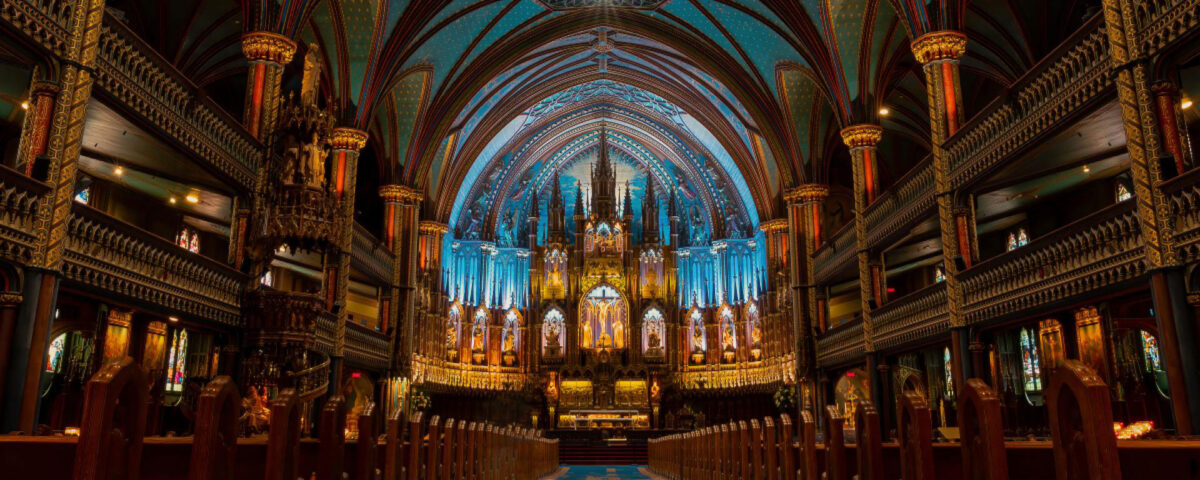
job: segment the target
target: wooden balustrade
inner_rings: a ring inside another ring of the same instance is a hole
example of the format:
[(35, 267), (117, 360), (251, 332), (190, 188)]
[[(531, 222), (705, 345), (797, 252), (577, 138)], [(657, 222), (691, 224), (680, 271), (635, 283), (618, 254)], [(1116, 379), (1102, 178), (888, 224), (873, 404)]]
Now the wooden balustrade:
[[(378, 407), (370, 402), (358, 415), (358, 439), (346, 446), (346, 405), (341, 395), (330, 398), (320, 409), (317, 441), (300, 443), (303, 403), (295, 389), (282, 389), (270, 403), (270, 427), (266, 438), (238, 438), (241, 424), (242, 405), (238, 387), (229, 376), (218, 376), (203, 388), (197, 402), (195, 437), (152, 438), (171, 460), (163, 460), (155, 453), (143, 454), (149, 388), (146, 371), (130, 358), (104, 366), (88, 383), (79, 438), (16, 435), (0, 436), (0, 471), (6, 472), (4, 478), (28, 478), (26, 467), (14, 469), (12, 452), (41, 461), (38, 469), (48, 472), (43, 478), (64, 478), (70, 475), (77, 480), (160, 478), (177, 478), (181, 473), (160, 471), (162, 465), (175, 462), (174, 456), (186, 455), (175, 464), (188, 466), (188, 480), (228, 480), (236, 478), (265, 478), (269, 480), (325, 479), (450, 480), (532, 480), (551, 474), (558, 468), (558, 440), (545, 439), (541, 431), (513, 426), (502, 428), (490, 424), (454, 419), (441, 420), (435, 415), (428, 420), (418, 411), (404, 420), (398, 411), (387, 419), (385, 432), (380, 436)], [(302, 452), (316, 452), (316, 458), (302, 459)], [(46, 467), (46, 457), (59, 460), (55, 466)], [(344, 462), (350, 448), (353, 464)]]
[[(1053, 373), (1046, 389), (1052, 429), (1052, 441), (1004, 441), (999, 397), (980, 379), (968, 379), (957, 399), (961, 443), (934, 444), (930, 407), (918, 392), (905, 392), (897, 404), (897, 443), (885, 443), (876, 406), (864, 401), (855, 406), (853, 435), (846, 435), (846, 420), (836, 406), (826, 406), (824, 418), (824, 443), (817, 444), (816, 420), (810, 411), (802, 411), (794, 432), (789, 415), (742, 420), (649, 440), (648, 465), (652, 472), (672, 480), (744, 479), (749, 480), (877, 480), (885, 479), (924, 480), (941, 479), (1008, 480), (1010, 467), (1019, 478), (1096, 479), (1121, 479), (1124, 462), (1136, 463), (1125, 467), (1127, 478), (1182, 478), (1200, 456), (1200, 442), (1189, 440), (1131, 440), (1118, 442), (1113, 432), (1109, 387), (1090, 368), (1070, 359)], [(856, 459), (846, 456), (853, 448)]]

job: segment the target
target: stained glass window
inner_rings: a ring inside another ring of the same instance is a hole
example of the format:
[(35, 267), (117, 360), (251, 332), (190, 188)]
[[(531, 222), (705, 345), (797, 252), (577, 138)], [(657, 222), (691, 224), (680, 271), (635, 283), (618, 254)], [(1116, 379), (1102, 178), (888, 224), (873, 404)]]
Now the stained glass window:
[(269, 287), (273, 287), (274, 282), (272, 272), (268, 269), (263, 275), (260, 282), (264, 286)]
[(945, 279), (945, 271), (943, 266), (939, 265), (935, 266), (934, 273), (934, 282), (937, 283), (943, 282)]
[(1040, 365), (1035, 334), (1027, 329), (1020, 329), (1020, 342), (1023, 383), (1025, 392), (1040, 392), (1042, 389), (1042, 381), (1040, 369)]
[(1141, 333), (1142, 345), (1146, 368), (1147, 372), (1153, 373), (1162, 370), (1158, 343), (1156, 337), (1152, 334), (1144, 330), (1139, 333)]
[(1017, 243), (1018, 247), (1026, 246), (1029, 242), (1029, 238), (1025, 229), (1022, 228), (1018, 230), (1017, 239)]
[(952, 360), (951, 353), (948, 347), (944, 348), (943, 357), (945, 377), (945, 394), (946, 398), (951, 399), (954, 397), (954, 380), (952, 370)]
[(1007, 251), (1015, 250), (1019, 246), (1017, 240), (1015, 233), (1009, 233), (1007, 240)]
[(1132, 198), (1132, 194), (1126, 186), (1122, 183), (1118, 183), (1116, 188), (1116, 192), (1115, 194), (1117, 202), (1122, 202), (1131, 198)]
[(88, 205), (90, 198), (90, 185), (81, 189), (74, 197), (74, 201), (83, 204)]
[(187, 331), (183, 329), (178, 329), (173, 333), (170, 348), (168, 354), (168, 364), (166, 390), (172, 392), (178, 392), (182, 390), (182, 386), (186, 375), (186, 366), (188, 335)]
[(198, 232), (191, 230), (184, 226), (176, 237), (176, 244), (182, 248), (186, 249), (194, 253), (199, 253), (200, 246)]
[(65, 346), (66, 335), (65, 333), (57, 336), (51, 343), (47, 353), (45, 370), (48, 372), (57, 372), (63, 355)]

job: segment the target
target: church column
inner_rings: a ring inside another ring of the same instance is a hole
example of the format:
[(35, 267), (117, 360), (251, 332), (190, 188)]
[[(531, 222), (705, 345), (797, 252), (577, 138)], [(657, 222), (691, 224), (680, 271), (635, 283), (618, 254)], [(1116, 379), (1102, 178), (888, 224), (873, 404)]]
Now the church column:
[[(873, 333), (871, 311), (879, 306), (876, 299), (876, 280), (879, 276), (872, 273), (871, 260), (866, 237), (865, 213), (870, 201), (869, 177), (877, 152), (877, 145), (882, 135), (882, 129), (879, 125), (860, 124), (847, 127), (840, 132), (844, 142), (850, 150), (853, 174), (855, 217), (854, 222), (860, 290), (861, 315), (864, 338), (864, 348), (869, 360), (874, 358)], [(871, 378), (871, 385), (875, 384), (878, 376), (869, 363), (867, 373)], [(877, 395), (872, 395), (877, 407), (883, 408)]]
[[(418, 246), (419, 252), (419, 267), (422, 273), (422, 287), (425, 291), (423, 297), (428, 298), (430, 304), (426, 306), (426, 316), (425, 321), (431, 334), (430, 344), (422, 353), (433, 358), (444, 358), (446, 348), (446, 298), (443, 292), (441, 273), (443, 237), (449, 230), (448, 225), (432, 221), (420, 221), (418, 227), (420, 237)], [(394, 286), (390, 303), (395, 304), (398, 298)]]
[(797, 377), (804, 384), (800, 390), (807, 393), (797, 403), (801, 408), (810, 409), (814, 406), (811, 382), (815, 372), (815, 340), (813, 336), (813, 321), (818, 311), (813, 273), (812, 255), (822, 242), (821, 204), (830, 192), (828, 186), (821, 184), (801, 184), (783, 194), (788, 206), (789, 234), (786, 239), (787, 266), (793, 292), (792, 311), (793, 348), (797, 353)]
[(44, 154), (48, 163), (45, 181), (52, 187), (38, 204), (33, 237), (37, 238), (25, 276), (23, 292), (24, 301), (19, 312), (13, 338), (1, 431), (21, 430), (31, 434), (37, 417), (40, 381), (58, 289), (61, 267), (66, 246), (67, 218), (71, 210), (84, 121), (93, 83), (93, 73), (104, 9), (104, 0), (77, 0), (61, 8), (70, 15), (66, 23), (66, 40), (60, 58), (58, 94), (53, 100), (53, 108), (40, 105), (51, 98), (39, 99), (39, 107), (50, 112), (49, 131)]
[(246, 34), (242, 36), (242, 50), (249, 63), (249, 71), (243, 123), (251, 135), (265, 143), (269, 135), (273, 134), (278, 115), (281, 98), (280, 92), (283, 66), (291, 61), (297, 47), (295, 42), (285, 36), (270, 32), (260, 31)]
[(331, 189), (338, 203), (340, 222), (334, 222), (338, 227), (335, 251), (326, 253), (324, 261), (325, 295), (328, 309), (337, 315), (333, 353), (331, 363), (332, 391), (336, 391), (341, 381), (342, 359), (344, 355), (346, 322), (348, 317), (347, 301), (350, 269), (350, 251), (352, 246), (357, 163), (359, 152), (365, 145), (368, 137), (366, 132), (346, 127), (333, 128), (330, 142), (332, 149), (331, 162)]
[(1178, 130), (1167, 132), (1166, 151), (1161, 144), (1160, 127), (1152, 88), (1148, 83), (1152, 69), (1135, 25), (1135, 2), (1128, 0), (1103, 0), (1103, 7), (1119, 102), (1121, 106), (1137, 212), (1144, 240), (1147, 269), (1150, 273), (1151, 289), (1155, 315), (1159, 331), (1161, 352), (1167, 368), (1170, 397), (1179, 435), (1189, 435), (1200, 430), (1200, 359), (1197, 350), (1196, 327), (1190, 316), (1184, 285), (1183, 267), (1174, 236), (1174, 223), (1169, 202), (1159, 185), (1167, 176), (1157, 160), (1169, 154), (1174, 156), (1170, 139)]
[[(935, 192), (938, 211), (951, 332), (952, 378), (961, 379), (973, 377), (969, 371), (969, 337), (960, 311), (963, 297), (958, 279), (959, 261), (965, 266), (970, 266), (971, 252), (962, 249), (959, 244), (970, 245), (969, 233), (973, 230), (973, 218), (955, 214), (954, 193), (950, 180), (949, 160), (943, 147), (944, 142), (956, 133), (962, 123), (961, 89), (959, 79), (959, 59), (966, 51), (967, 39), (964, 34), (953, 31), (937, 31), (921, 36), (912, 42), (911, 48), (918, 62), (922, 64), (925, 73), (932, 134), (931, 146), (935, 179)], [(959, 228), (960, 220), (969, 230)], [(965, 382), (960, 380), (955, 387), (960, 388)]]
[(786, 350), (782, 346), (791, 346), (793, 351), (799, 353), (796, 349), (797, 329), (790, 318), (785, 319), (781, 308), (782, 302), (790, 293), (789, 260), (789, 248), (788, 221), (785, 217), (761, 223), (760, 227), (766, 240), (767, 264), (767, 292), (761, 304), (761, 319), (763, 327), (770, 334), (763, 336), (767, 339), (764, 343), (766, 350), (764, 356), (784, 354)]
[[(1180, 120), (1181, 113), (1179, 109), (1180, 103), (1179, 88), (1173, 82), (1161, 81), (1151, 87), (1155, 103), (1155, 111), (1161, 130), (1164, 153), (1170, 154), (1174, 161), (1176, 175), (1188, 171), (1191, 162), (1188, 153), (1188, 147), (1190, 143), (1187, 138), (1187, 132)], [(1163, 177), (1170, 177), (1165, 173)]]
[[(393, 364), (401, 367), (401, 372), (407, 373), (409, 362), (412, 356), (412, 338), (415, 331), (414, 306), (414, 287), (416, 283), (417, 258), (416, 260), (419, 206), (423, 194), (412, 188), (396, 184), (380, 186), (379, 194), (385, 203), (385, 242), (391, 250), (394, 257), (393, 274), (393, 312), (388, 315), (394, 322), (392, 341)], [(474, 310), (464, 311), (462, 316), (464, 329), (468, 329), (474, 317)]]
[(28, 176), (33, 176), (37, 157), (45, 154), (48, 144), (52, 122), (60, 88), (57, 84), (37, 78), (42, 74), (35, 67), (29, 98), (22, 106), (26, 110), (17, 157), (17, 168)]

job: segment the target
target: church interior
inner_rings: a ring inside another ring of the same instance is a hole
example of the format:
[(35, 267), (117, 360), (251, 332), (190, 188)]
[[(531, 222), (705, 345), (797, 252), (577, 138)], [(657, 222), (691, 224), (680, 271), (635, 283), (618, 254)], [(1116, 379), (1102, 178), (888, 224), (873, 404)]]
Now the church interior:
[(1200, 478), (1200, 160), (1189, 142), (1200, 118), (1200, 0), (1, 0), (0, 5), (0, 470), (5, 478), (363, 480), (598, 478), (789, 480)]

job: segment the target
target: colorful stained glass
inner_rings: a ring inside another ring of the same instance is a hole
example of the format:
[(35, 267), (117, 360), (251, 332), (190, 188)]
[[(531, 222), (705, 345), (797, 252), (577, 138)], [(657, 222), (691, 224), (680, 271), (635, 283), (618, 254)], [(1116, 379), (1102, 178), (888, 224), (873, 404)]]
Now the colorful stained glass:
[(935, 266), (934, 273), (934, 282), (939, 283), (945, 281), (946, 276), (945, 275), (945, 271), (942, 266), (938, 265), (939, 266)]
[(1023, 384), (1025, 392), (1040, 392), (1042, 389), (1042, 379), (1038, 352), (1034, 333), (1027, 329), (1021, 329), (1020, 334), (1020, 341), (1022, 368)]
[(1157, 340), (1155, 336), (1148, 332), (1143, 330), (1141, 332), (1142, 345), (1146, 368), (1147, 372), (1154, 373), (1162, 370), (1160, 354)]
[(943, 354), (943, 358), (945, 377), (945, 394), (947, 398), (954, 398), (954, 380), (952, 370), (952, 360), (951, 353), (948, 347), (945, 347)]
[(272, 273), (269, 269), (263, 275), (260, 282), (263, 286), (270, 287), (274, 287), (274, 281)]
[(166, 389), (167, 391), (176, 392), (182, 391), (182, 387), (186, 374), (186, 368), (188, 335), (185, 329), (180, 329), (175, 331), (172, 336), (171, 345), (168, 355), (168, 363)]
[(1019, 247), (1017, 239), (1015, 234), (1009, 233), (1007, 240), (1007, 251), (1012, 251)]
[(57, 372), (62, 358), (65, 346), (66, 335), (65, 333), (57, 336), (51, 343), (47, 353), (45, 370), (48, 372)]
[(1115, 196), (1117, 202), (1122, 202), (1131, 198), (1132, 198), (1132, 194), (1129, 190), (1124, 184), (1118, 183)]
[(74, 201), (85, 205), (89, 204), (90, 196), (90, 185), (80, 190), (74, 197)]
[(1018, 247), (1026, 246), (1029, 242), (1029, 237), (1025, 229), (1022, 228), (1018, 230), (1017, 239), (1017, 243)]

